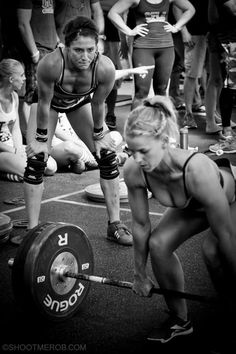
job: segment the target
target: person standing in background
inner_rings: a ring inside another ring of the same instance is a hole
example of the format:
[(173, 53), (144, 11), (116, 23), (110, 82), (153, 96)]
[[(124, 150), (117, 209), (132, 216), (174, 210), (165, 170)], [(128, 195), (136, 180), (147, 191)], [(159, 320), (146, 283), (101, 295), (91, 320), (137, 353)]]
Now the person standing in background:
[[(100, 0), (104, 15), (105, 26), (104, 31), (105, 38), (104, 41), (104, 55), (108, 56), (112, 61), (117, 71), (122, 69), (120, 58), (120, 37), (118, 29), (115, 27), (108, 17), (108, 13), (111, 8), (118, 0)], [(118, 90), (121, 84), (122, 80), (116, 80), (113, 88), (108, 96), (106, 100), (107, 107), (107, 111), (105, 119), (107, 125), (110, 130), (116, 129), (116, 124), (115, 107), (117, 98)]]
[[(134, 37), (132, 59), (134, 67), (145, 65), (155, 65), (154, 69), (149, 71), (149, 74), (144, 78), (137, 76), (134, 77), (135, 88), (135, 92), (132, 104), (132, 109), (141, 104), (148, 95), (150, 90), (152, 79), (153, 81), (153, 90), (156, 95), (166, 95), (169, 81), (173, 66), (175, 54), (172, 33), (178, 32), (191, 18), (195, 12), (193, 5), (187, 0), (118, 0), (114, 6), (109, 11), (108, 16), (117, 28), (126, 35)], [(172, 1), (182, 12), (182, 14), (178, 21), (172, 26), (168, 21), (169, 6)], [(128, 27), (121, 15), (131, 8), (134, 12), (137, 26), (132, 29)]]
[[(199, 90), (199, 81), (202, 76), (206, 60), (207, 44), (206, 37), (207, 39), (208, 25), (208, 0), (190, 0), (196, 11), (194, 16), (190, 20), (182, 29), (181, 32), (185, 49), (184, 52), (185, 77), (184, 82), (184, 97), (186, 113), (183, 119), (182, 125), (190, 128), (197, 128), (197, 124), (192, 113), (205, 113), (205, 110)], [(181, 10), (175, 6), (173, 9), (176, 19), (181, 18), (182, 14)]]
[(62, 43), (64, 43), (64, 37), (63, 30), (66, 23), (70, 20), (77, 16), (86, 16), (94, 21), (98, 29), (99, 34), (102, 35), (104, 34), (104, 18), (102, 8), (99, 0), (56, 0), (55, 13), (56, 28), (59, 37)]

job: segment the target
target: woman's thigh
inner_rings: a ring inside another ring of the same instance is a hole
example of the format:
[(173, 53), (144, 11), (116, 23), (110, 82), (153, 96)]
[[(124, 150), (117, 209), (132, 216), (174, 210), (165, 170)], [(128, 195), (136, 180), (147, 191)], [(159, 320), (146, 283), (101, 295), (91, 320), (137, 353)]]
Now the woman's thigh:
[(166, 95), (166, 92), (171, 74), (173, 69), (174, 61), (175, 58), (174, 47), (169, 47), (171, 48), (161, 48), (156, 50), (155, 57), (155, 68), (153, 76), (153, 89), (155, 94), (158, 95)]
[(82, 106), (76, 110), (66, 114), (70, 123), (75, 132), (79, 137), (87, 146), (90, 150), (91, 152), (95, 152), (93, 137), (93, 129), (94, 125), (91, 108), (91, 104), (90, 103)]
[[(153, 49), (148, 49), (134, 48), (132, 57), (133, 67), (137, 67), (147, 65), (154, 65), (155, 63), (154, 54)], [(149, 70), (148, 71), (147, 76), (143, 77), (139, 75), (134, 75), (135, 91), (136, 96), (141, 96), (137, 98), (145, 98), (148, 96), (151, 85), (151, 83), (153, 75), (153, 69)]]
[(206, 212), (201, 211), (186, 209), (180, 209), (168, 208), (164, 213), (157, 227), (153, 230), (152, 234), (153, 242), (155, 238), (158, 243), (162, 245), (163, 249), (170, 253), (174, 252), (181, 244), (191, 237), (207, 229), (209, 226), (205, 213)]
[(23, 176), (26, 165), (26, 156), (27, 155), (23, 156), (19, 154), (15, 154), (7, 152), (1, 152), (0, 155), (0, 171), (8, 173), (12, 173), (17, 174), (21, 176)]

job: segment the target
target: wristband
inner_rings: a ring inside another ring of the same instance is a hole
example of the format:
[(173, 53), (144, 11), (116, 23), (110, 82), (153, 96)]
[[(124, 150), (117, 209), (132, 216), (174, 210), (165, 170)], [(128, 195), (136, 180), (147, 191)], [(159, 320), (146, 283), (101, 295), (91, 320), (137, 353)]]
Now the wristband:
[(101, 133), (103, 131), (103, 127), (101, 128), (94, 128), (94, 133)]
[(43, 129), (37, 128), (36, 131), (37, 134), (47, 136), (47, 132), (48, 134), (47, 129)]
[(35, 137), (37, 141), (42, 142), (47, 142), (48, 138), (47, 131), (47, 129), (43, 129), (37, 128)]

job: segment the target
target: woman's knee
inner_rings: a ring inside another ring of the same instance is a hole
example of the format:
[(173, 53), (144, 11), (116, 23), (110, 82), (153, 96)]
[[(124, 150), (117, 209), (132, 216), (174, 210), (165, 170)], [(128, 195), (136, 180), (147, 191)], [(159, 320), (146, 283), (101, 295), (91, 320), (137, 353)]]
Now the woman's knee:
[(202, 245), (202, 249), (204, 261), (205, 261), (206, 265), (212, 267), (210, 268), (214, 268), (218, 267), (220, 261), (219, 260), (219, 255), (218, 242), (216, 238), (212, 235), (211, 231), (209, 231)]
[(45, 170), (44, 174), (48, 176), (51, 176), (55, 174), (57, 170), (57, 163), (55, 159), (51, 156), (49, 156)]
[(167, 243), (164, 238), (160, 237), (159, 237), (156, 235), (152, 235), (149, 240), (149, 249), (151, 257), (155, 255), (155, 257), (162, 257), (166, 255), (171, 253)]

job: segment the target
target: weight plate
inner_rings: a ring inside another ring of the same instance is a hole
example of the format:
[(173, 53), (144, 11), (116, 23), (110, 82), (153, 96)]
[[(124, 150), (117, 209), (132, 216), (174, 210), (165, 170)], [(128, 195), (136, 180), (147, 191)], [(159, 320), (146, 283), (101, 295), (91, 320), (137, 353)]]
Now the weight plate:
[[(27, 253), (24, 268), (24, 283), (28, 293), (30, 293), (31, 301), (43, 316), (53, 321), (64, 320), (72, 316), (76, 313), (88, 294), (90, 283), (86, 281), (75, 279), (71, 280), (63, 279), (59, 277), (55, 278), (55, 268), (65, 266), (71, 270), (81, 273), (92, 274), (94, 266), (93, 254), (91, 246), (87, 236), (82, 229), (77, 226), (58, 222), (50, 225), (40, 233), (40, 235), (34, 239)], [(58, 289), (55, 287), (58, 278)], [(72, 259), (74, 265), (69, 266)], [(64, 255), (67, 260), (62, 260)], [(61, 264), (57, 261), (61, 259)]]
[(25, 310), (30, 313), (30, 309), (31, 297), (25, 285), (24, 274), (25, 262), (28, 251), (34, 241), (36, 237), (38, 237), (43, 230), (51, 223), (48, 222), (46, 223), (41, 223), (31, 230), (29, 230), (27, 234), (18, 248), (16, 254), (14, 258), (14, 263), (13, 263), (11, 276), (13, 293), (17, 304)]
[[(91, 200), (98, 202), (105, 202), (104, 196), (102, 191), (101, 188), (100, 183), (96, 183), (88, 186), (85, 188), (85, 192), (88, 198)], [(128, 201), (128, 194), (127, 187), (123, 179), (120, 179), (119, 184), (119, 190), (120, 202), (123, 203), (127, 203)], [(150, 198), (152, 197), (152, 193), (150, 192), (148, 192), (148, 198)]]

